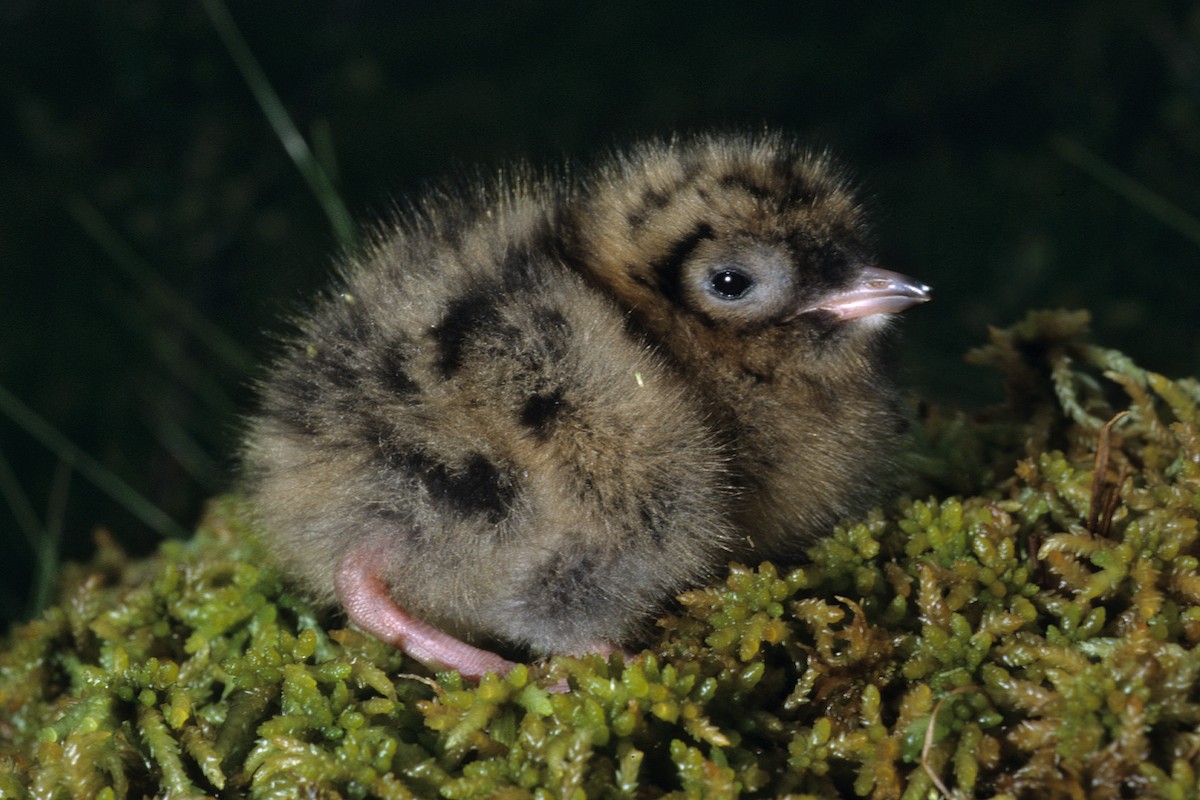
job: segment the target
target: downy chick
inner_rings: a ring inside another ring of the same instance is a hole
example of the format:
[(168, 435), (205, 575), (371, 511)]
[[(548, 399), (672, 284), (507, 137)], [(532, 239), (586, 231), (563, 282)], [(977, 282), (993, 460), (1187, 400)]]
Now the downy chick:
[(354, 622), (426, 663), (476, 676), (512, 666), (491, 648), (530, 654), (601, 652), (635, 641), (650, 615), (675, 593), (712, 575), (732, 556), (788, 558), (843, 516), (863, 511), (882, 494), (901, 426), (884, 350), (889, 315), (928, 298), (927, 287), (873, 266), (860, 209), (837, 168), (782, 137), (710, 136), (641, 145), (602, 163), (578, 183), (516, 175), (493, 186), (427, 198), (346, 267), (337, 286), (304, 315), (260, 386), (261, 407), (250, 421), (245, 450), (246, 480), (273, 555), (321, 601), (340, 602)]

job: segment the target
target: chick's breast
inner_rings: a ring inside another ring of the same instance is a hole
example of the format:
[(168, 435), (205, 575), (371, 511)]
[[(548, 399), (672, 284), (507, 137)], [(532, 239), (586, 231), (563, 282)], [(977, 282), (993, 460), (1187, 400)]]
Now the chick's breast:
[(701, 407), (659, 357), (629, 333), (617, 304), (562, 263), (554, 212), (561, 202), (527, 187), (497, 191), (488, 202), (425, 208), (403, 229), (382, 234), (364, 257), (347, 269), (341, 286), (304, 319), (261, 385), (261, 408), (251, 421), (246, 448), (247, 477), (271, 550), (320, 600), (333, 601), (334, 568), (350, 548), (375, 547), (384, 557), (377, 569), (398, 604), (433, 625), (470, 641), (509, 643), (539, 653), (583, 651), (599, 643), (628, 641), (652, 609), (671, 594), (702, 579), (731, 545), (725, 510), (729, 499), (722, 452), (709, 433)]

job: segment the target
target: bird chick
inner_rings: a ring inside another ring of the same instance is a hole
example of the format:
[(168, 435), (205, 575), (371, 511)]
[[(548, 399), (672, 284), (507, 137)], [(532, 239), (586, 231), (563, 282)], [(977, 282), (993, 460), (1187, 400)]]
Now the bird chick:
[(902, 425), (884, 351), (888, 316), (929, 297), (927, 287), (873, 265), (860, 209), (838, 169), (780, 136), (712, 136), (644, 144), (610, 158), (578, 181), (535, 179), (523, 171), (488, 188), (427, 197), (346, 266), (336, 287), (303, 316), (259, 386), (260, 406), (249, 422), (244, 452), (246, 482), (274, 557), (320, 601), (339, 602), (356, 624), (428, 664), (475, 676), (512, 667), (495, 649), (522, 654), (605, 652), (636, 640), (650, 615), (677, 592), (710, 577), (731, 555), (788, 558), (843, 516), (864, 510), (881, 495)]

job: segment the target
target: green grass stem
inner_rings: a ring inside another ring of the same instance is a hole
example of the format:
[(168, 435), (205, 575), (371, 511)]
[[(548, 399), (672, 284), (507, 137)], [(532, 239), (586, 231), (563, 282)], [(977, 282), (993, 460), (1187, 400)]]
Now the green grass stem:
[(65, 462), (74, 466), (84, 478), (92, 483), (149, 527), (164, 537), (185, 538), (191, 534), (169, 516), (110, 470), (76, 446), (65, 436), (6, 389), (0, 385), (0, 411)]
[(308, 144), (291, 119), (287, 111), (242, 35), (224, 3), (219, 0), (201, 0), (214, 27), (269, 123), (306, 181), (326, 214), (337, 239), (346, 248), (353, 246), (356, 240), (356, 229), (350, 215), (326, 170), (314, 155)]
[(169, 313), (217, 356), (242, 373), (251, 369), (255, 361), (248, 351), (218, 326), (203, 315), (136, 253), (93, 205), (81, 196), (74, 196), (66, 200), (67, 210), (80, 226), (129, 277), (134, 280), (149, 299)]
[(1200, 219), (1191, 214), (1129, 175), (1115, 168), (1074, 140), (1063, 137), (1056, 137), (1051, 145), (1061, 158), (1084, 172), (1149, 215), (1194, 243), (1200, 246)]

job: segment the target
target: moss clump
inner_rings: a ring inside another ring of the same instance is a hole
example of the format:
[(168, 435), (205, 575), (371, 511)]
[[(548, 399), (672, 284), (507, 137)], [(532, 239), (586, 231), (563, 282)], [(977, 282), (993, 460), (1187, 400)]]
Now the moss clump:
[(928, 411), (923, 418), (918, 488), (894, 505), (813, 545), (804, 567), (733, 566), (724, 584), (686, 593), (649, 650), (633, 658), (559, 658), (469, 687), (452, 673), (423, 678), (395, 651), (355, 631), (328, 629), (262, 562), (237, 500), (218, 500), (192, 542), (167, 544), (155, 558), (131, 562), (105, 540), (94, 563), (65, 573), (61, 604), (12, 633), (0, 658), (0, 796), (17, 798), (182, 796), (527, 798), (752, 796), (924, 798), (946, 791), (957, 797), (1193, 797), (1200, 794), (1200, 382), (1168, 380), (1086, 340), (1086, 314), (1035, 313), (968, 357), (1000, 370), (1009, 396), (1004, 405), (972, 418)]

